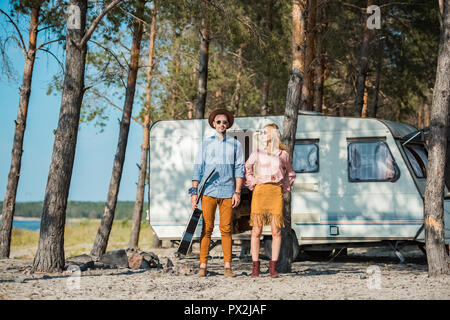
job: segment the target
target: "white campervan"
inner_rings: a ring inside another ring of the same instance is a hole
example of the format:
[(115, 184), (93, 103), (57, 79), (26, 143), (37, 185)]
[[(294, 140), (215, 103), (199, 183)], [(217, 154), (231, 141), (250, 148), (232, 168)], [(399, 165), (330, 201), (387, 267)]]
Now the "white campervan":
[[(330, 250), (337, 248), (377, 245), (387, 243), (393, 244), (412, 243), (424, 244), (423, 215), (427, 160), (427, 155), (423, 132), (407, 124), (376, 119), (335, 117), (300, 113), (298, 119), (293, 165), (297, 175), (292, 192), (292, 212), (291, 221), (295, 244), (295, 253), (301, 247), (305, 250)], [(194, 160), (202, 140), (214, 133), (205, 119), (160, 121), (154, 123), (150, 132), (150, 198), (149, 202), (150, 224), (160, 240), (180, 240), (191, 213), (190, 199), (187, 191), (191, 185)], [(246, 160), (252, 151), (260, 129), (269, 123), (276, 123), (282, 131), (283, 116), (237, 117), (227, 133), (241, 142)], [(450, 243), (450, 195), (445, 189), (445, 242)], [(266, 250), (270, 254), (270, 227), (263, 232)], [(233, 239), (250, 238), (250, 231), (233, 235)], [(213, 238), (220, 239), (217, 216)], [(249, 190), (243, 193), (243, 204), (249, 204)], [(201, 220), (194, 238), (199, 240), (201, 229)], [(241, 221), (246, 217), (238, 212), (235, 218)]]

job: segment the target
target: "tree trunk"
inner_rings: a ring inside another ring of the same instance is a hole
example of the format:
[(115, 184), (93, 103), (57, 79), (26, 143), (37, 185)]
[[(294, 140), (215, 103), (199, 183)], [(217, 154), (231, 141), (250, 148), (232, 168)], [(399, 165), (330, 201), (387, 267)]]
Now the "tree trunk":
[(188, 119), (192, 119), (193, 118), (194, 110), (194, 103), (192, 101), (188, 101), (186, 102), (188, 113)]
[(175, 42), (174, 46), (175, 46), (173, 54), (173, 62), (172, 62), (174, 67), (173, 71), (174, 79), (171, 90), (171, 98), (169, 106), (169, 110), (175, 110), (175, 104), (178, 98), (179, 93), (178, 91), (179, 71), (181, 62), (180, 51), (181, 42), (180, 38), (180, 34), (177, 30), (177, 24), (174, 25)]
[(424, 104), (424, 127), (426, 127), (430, 126), (430, 107), (427, 103), (425, 106)]
[[(216, 88), (215, 93), (215, 105), (220, 107), (224, 104), (223, 97), (222, 86), (221, 88), (220, 86)], [(240, 77), (240, 74), (237, 75)]]
[(429, 142), (428, 165), (428, 171), (425, 195), (425, 208), (424, 213), (425, 235), (429, 277), (434, 277), (444, 275), (449, 273), (445, 243), (444, 217), (443, 200), (445, 162), (447, 143), (447, 133), (448, 111), (450, 103), (450, 82), (448, 76), (450, 73), (450, 0), (443, 0), (441, 10), (441, 32), (436, 75), (436, 80), (433, 92), (433, 97), (431, 113), (431, 124)]
[(450, 192), (450, 109), (449, 112), (447, 126), (447, 144), (446, 155), (446, 159), (445, 164), (446, 162), (445, 171), (445, 183), (449, 192)]
[[(101, 257), (106, 251), (110, 233), (112, 227), (120, 184), (124, 163), (132, 110), (134, 100), (137, 76), (141, 42), (143, 31), (143, 23), (139, 20), (135, 19), (133, 26), (132, 45), (130, 59), (130, 65), (129, 69), (125, 100), (122, 118), (120, 125), (119, 138), (114, 161), (112, 174), (105, 208), (91, 254), (95, 258)], [(139, 11), (138, 16), (142, 16)], [(142, 8), (140, 5), (138, 8)]]
[(417, 120), (417, 128), (421, 129), (422, 127), (423, 129), (423, 104), (419, 105)]
[(370, 110), (372, 119), (377, 117), (378, 108), (379, 96), (380, 79), (381, 75), (381, 69), (383, 57), (383, 43), (381, 39), (379, 39), (378, 42), (378, 53), (377, 55), (378, 57), (376, 69), (376, 74), (375, 85), (374, 98), (371, 105)]
[[(364, 18), (364, 27), (363, 40), (360, 53), (360, 58), (358, 72), (356, 82), (356, 91), (354, 107), (354, 117), (361, 117), (364, 101), (365, 86), (367, 73), (369, 62), (370, 41), (371, 41), (374, 32), (367, 28), (366, 20)], [(368, 0), (367, 5), (368, 7), (374, 4), (374, 0)]]
[(313, 110), (313, 92), (311, 92), (313, 87), (314, 71), (313, 73), (314, 68), (313, 65), (315, 50), (314, 45), (315, 36), (316, 14), (316, 0), (309, 0), (307, 12), (308, 12), (307, 25), (306, 42), (305, 63), (304, 61), (305, 69), (302, 90), (302, 101), (300, 107), (301, 110)]
[(17, 191), (20, 175), (24, 136), (26, 125), (29, 102), (31, 91), (31, 87), (33, 71), (36, 53), (36, 44), (38, 29), (38, 23), (41, 6), (40, 2), (36, 7), (32, 8), (30, 17), (29, 36), (29, 41), (27, 53), (25, 57), (25, 62), (22, 85), (20, 89), (19, 108), (17, 118), (15, 122), (15, 129), (11, 159), (11, 164), (8, 177), (7, 188), (3, 204), (2, 213), (2, 218), (0, 230), (0, 258), (9, 258), (10, 254), (10, 250), (12, 227)]
[(264, 75), (263, 78), (263, 83), (261, 99), (261, 115), (263, 115), (264, 116), (269, 114), (269, 102), (268, 102), (270, 90), (270, 76), (266, 75)]
[(198, 74), (198, 86), (196, 107), (195, 118), (198, 119), (203, 119), (204, 117), (206, 107), (207, 85), (208, 70), (209, 50), (209, 23), (206, 10), (206, 6), (205, 8), (204, 15), (201, 22), (201, 28), (200, 35), (201, 39), (200, 48), (200, 54)]
[(132, 226), (128, 248), (138, 249), (140, 229), (144, 199), (145, 187), (146, 172), (148, 155), (149, 145), (149, 132), (150, 118), (147, 113), (145, 116), (143, 131), (143, 142), (141, 148), (141, 163), (139, 167), (139, 174), (137, 190), (136, 199), (133, 212), (132, 222)]
[[(295, 136), (297, 127), (298, 113), (300, 104), (302, 84), (303, 80), (300, 72), (294, 69), (289, 80), (286, 102), (286, 106), (283, 125), (282, 141), (287, 147), (292, 161), (293, 152), (295, 143)], [(285, 226), (281, 230), (282, 243), (279, 258), (277, 265), (277, 269), (279, 272), (286, 273), (291, 272), (291, 264), (293, 260), (293, 253), (291, 227), (291, 193), (284, 193), (283, 198), (284, 208), (283, 213)]]
[(324, 111), (323, 105), (324, 85), (326, 78), (326, 67), (325, 60), (324, 56), (326, 55), (326, 51), (325, 50), (321, 50), (321, 56), (318, 63), (317, 67), (315, 69), (316, 79), (314, 85), (314, 110), (317, 112), (323, 113)]
[(65, 262), (64, 251), (64, 233), (66, 209), (76, 147), (81, 105), (84, 92), (84, 74), (87, 48), (86, 44), (78, 46), (85, 34), (87, 7), (87, 0), (71, 0), (72, 4), (78, 6), (80, 10), (80, 29), (67, 29), (66, 40), (66, 61), (65, 72), (58, 125), (55, 135), (52, 157), (48, 178), (43, 206), (38, 247), (33, 263), (33, 270), (40, 271), (61, 271), (64, 267)]
[[(305, 28), (305, 21), (304, 12), (306, 4), (306, 0), (293, 0), (292, 16), (293, 22), (292, 41), (293, 49), (293, 65), (287, 92), (285, 113), (283, 124), (282, 141), (287, 146), (292, 161), (292, 157), (295, 143), (295, 137), (297, 126), (298, 112), (301, 101), (301, 96), (304, 72), (305, 70), (304, 62)], [(277, 270), (282, 273), (291, 272), (291, 265), (293, 258), (292, 238), (291, 229), (291, 197), (289, 193), (283, 195), (284, 207), (284, 217), (285, 227), (281, 229), (281, 233), (282, 241), (279, 259), (277, 265)]]
[(403, 104), (404, 103), (400, 103), (400, 105), (395, 111), (395, 121), (398, 122), (400, 121), (400, 117), (401, 111)]
[(236, 79), (236, 83), (235, 90), (233, 96), (233, 106), (232, 110), (234, 111), (234, 115), (238, 117), (239, 111), (239, 106), (241, 94), (241, 75), (243, 67), (242, 56), (242, 51), (245, 46), (245, 44), (241, 44), (239, 49), (238, 50), (237, 72)]
[(361, 113), (361, 117), (363, 118), (367, 118), (368, 114), (368, 77), (366, 77), (365, 86), (364, 84), (365, 90), (364, 89), (363, 107)]
[[(270, 63), (267, 63), (263, 77), (263, 84), (261, 98), (261, 115), (266, 116), (269, 112), (269, 97), (271, 81), (270, 80)], [(273, 29), (272, 16), (272, 12), (273, 0), (266, 0), (266, 12), (265, 21), (266, 31), (269, 36), (272, 33)], [(270, 48), (267, 49), (270, 50)]]
[(128, 247), (136, 249), (138, 248), (141, 222), (144, 200), (147, 165), (149, 146), (149, 129), (150, 125), (152, 81), (154, 46), (156, 31), (156, 14), (157, 16), (156, 0), (154, 0), (154, 6), (152, 16), (152, 20), (150, 32), (150, 39), (148, 59), (149, 65), (147, 69), (147, 78), (145, 102), (145, 111), (143, 131), (143, 142), (141, 148), (141, 163), (139, 169), (139, 175), (136, 199), (133, 213), (131, 234), (130, 235), (130, 239)]
[(326, 17), (326, 4), (322, 4), (322, 8), (317, 8), (316, 10), (318, 26), (316, 36), (315, 46), (316, 50), (316, 56), (318, 60), (317, 65), (315, 69), (315, 76), (314, 101), (315, 111), (322, 113), (323, 111), (323, 100), (324, 84), (326, 77), (326, 47), (324, 42), (325, 40), (324, 34), (326, 30), (327, 26)]

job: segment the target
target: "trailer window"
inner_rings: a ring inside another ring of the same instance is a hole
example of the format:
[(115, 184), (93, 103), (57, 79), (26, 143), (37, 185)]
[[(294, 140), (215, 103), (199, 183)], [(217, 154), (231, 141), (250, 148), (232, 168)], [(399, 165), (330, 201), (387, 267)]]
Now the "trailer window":
[(408, 159), (415, 174), (419, 178), (427, 178), (427, 152), (424, 146), (420, 145), (406, 145), (404, 149)]
[(348, 144), (348, 174), (350, 182), (387, 181), (396, 181), (399, 176), (399, 170), (391, 153), (386, 143), (382, 141), (365, 141), (363, 142), (352, 142)]
[(294, 147), (293, 168), (296, 173), (310, 173), (319, 171), (318, 151), (319, 149), (317, 143), (305, 142), (297, 142)]

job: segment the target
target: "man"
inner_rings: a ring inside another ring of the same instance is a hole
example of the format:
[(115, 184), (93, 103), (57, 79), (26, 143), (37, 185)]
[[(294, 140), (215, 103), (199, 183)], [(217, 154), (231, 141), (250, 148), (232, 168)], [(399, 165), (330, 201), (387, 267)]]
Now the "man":
[(205, 186), (201, 204), (203, 215), (203, 225), (200, 244), (200, 268), (197, 275), (202, 277), (207, 275), (207, 260), (214, 224), (216, 207), (219, 206), (220, 223), (219, 228), (221, 233), (222, 247), (224, 259), (224, 275), (229, 278), (234, 276), (231, 270), (232, 246), (232, 210), (239, 205), (244, 173), (244, 159), (241, 145), (239, 141), (226, 135), (226, 130), (233, 125), (234, 117), (232, 113), (224, 109), (217, 109), (210, 114), (208, 121), (211, 127), (215, 129), (215, 134), (205, 139), (202, 143), (194, 165), (194, 171), (192, 179), (192, 186), (189, 190), (192, 207), (195, 208), (198, 195), (197, 188), (204, 175), (208, 175), (215, 168), (215, 172)]

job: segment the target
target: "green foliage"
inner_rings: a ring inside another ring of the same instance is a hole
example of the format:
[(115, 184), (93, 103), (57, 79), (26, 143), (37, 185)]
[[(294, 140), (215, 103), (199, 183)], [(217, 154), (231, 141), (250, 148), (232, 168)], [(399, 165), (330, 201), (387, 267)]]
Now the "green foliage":
[[(240, 115), (255, 115), (259, 113), (263, 75), (269, 75), (271, 80), (269, 100), (271, 114), (283, 114), (286, 90), (291, 61), (291, 1), (273, 1), (271, 11), (272, 31), (267, 30), (267, 1), (234, 0), (225, 2), (196, 0), (158, 1), (158, 23), (151, 117), (153, 121), (161, 119), (184, 119), (188, 117), (188, 109), (195, 105), (197, 93), (197, 74), (199, 42), (198, 33), (201, 17), (205, 11), (210, 21), (211, 34), (207, 104), (207, 112), (217, 107), (231, 108), (236, 86), (237, 64), (237, 50), (243, 43), (243, 68), (241, 78), (241, 90)], [(439, 32), (437, 1), (408, 0), (401, 2), (380, 2), (382, 19), (382, 30), (375, 30), (369, 68), (369, 100), (374, 95), (375, 64), (378, 59), (375, 48), (382, 41), (382, 57), (380, 117), (405, 121), (413, 121), (419, 107), (430, 104), (431, 92), (434, 82)], [(343, 114), (351, 114), (355, 91), (354, 86), (358, 63), (367, 1), (362, 0), (340, 1), (319, 2), (320, 6), (326, 6), (328, 28), (325, 37), (328, 62), (328, 76), (325, 89), (325, 104), (332, 113), (339, 107), (343, 107)], [(129, 28), (140, 5), (145, 7), (144, 14), (140, 18), (148, 31), (154, 2), (124, 1), (110, 12), (94, 34), (87, 59), (86, 88), (97, 88), (97, 92), (119, 101), (125, 87), (128, 58), (127, 44), (130, 37)], [(45, 30), (45, 40), (53, 39), (64, 35), (64, 12), (68, 1), (43, 1), (41, 27), (48, 26)], [(93, 122), (102, 129), (111, 114), (110, 103), (97, 94), (92, 94), (87, 90), (81, 119), (83, 123)], [(141, 107), (134, 110), (142, 120), (148, 40), (143, 41), (142, 57), (136, 101)], [(40, 0), (12, 1), (11, 5), (15, 9), (10, 13), (14, 19), (22, 15), (28, 15), (31, 7), (37, 4)], [(103, 8), (102, 3), (91, 2), (88, 21), (92, 21)], [(60, 93), (62, 76), (54, 75), (54, 80), (47, 93)], [(7, 55), (3, 55), (3, 72), (13, 75)], [(4, 43), (1, 51), (5, 52)]]
[(407, 121), (409, 115), (414, 114), (422, 104), (431, 104), (431, 91), (434, 86), (439, 38), (439, 24), (437, 3), (412, 1), (413, 5), (393, 8), (387, 13), (390, 20), (383, 31), (387, 32), (386, 41), (386, 49), (388, 59), (383, 65), (383, 72), (389, 85), (385, 87), (385, 92), (402, 112), (398, 120)]
[[(264, 74), (271, 74), (271, 88), (270, 101), (272, 114), (283, 114), (290, 63), (290, 25), (290, 20), (283, 17), (286, 12), (286, 1), (275, 1), (272, 11), (274, 29), (270, 35), (266, 30), (264, 18), (267, 10), (265, 2), (233, 1), (222, 3), (212, 1), (207, 8), (211, 26), (210, 37), (206, 113), (218, 107), (232, 109), (237, 83), (237, 53), (240, 46), (244, 45), (242, 56), (243, 60), (240, 83), (241, 96), (239, 110), (239, 116), (259, 115), (260, 110), (262, 81)], [(194, 106), (197, 98), (197, 71), (199, 60), (199, 43), (198, 32), (201, 15), (192, 10), (195, 16), (185, 16), (182, 20), (178, 11), (176, 20), (172, 14), (170, 6), (165, 8), (166, 23), (162, 21), (158, 35), (161, 45), (156, 51), (160, 62), (157, 72), (158, 86), (154, 98), (157, 106), (153, 115), (157, 119), (187, 119), (189, 107)]]
[[(158, 1), (157, 22), (151, 105), (151, 120), (172, 119), (186, 119), (191, 115), (197, 99), (197, 90), (199, 55), (199, 32), (201, 19), (205, 13), (210, 22), (209, 68), (207, 89), (206, 114), (218, 107), (232, 109), (237, 85), (238, 63), (238, 50), (242, 46), (242, 67), (240, 81), (240, 95), (239, 116), (259, 115), (260, 110), (263, 80), (265, 75), (270, 77), (269, 114), (283, 114), (292, 56), (291, 47), (292, 28), (291, 1), (285, 0), (273, 1), (268, 16), (268, 1), (234, 0), (223, 2), (215, 0), (168, 0)], [(430, 105), (435, 76), (439, 34), (438, 1), (407, 0), (400, 2), (380, 1), (382, 29), (374, 30), (370, 50), (367, 93), (369, 104), (374, 100), (377, 63), (381, 63), (380, 88), (377, 117), (416, 124), (418, 109)], [(111, 111), (111, 101), (122, 106), (129, 60), (130, 25), (139, 2), (125, 1), (108, 15), (94, 35), (94, 41), (89, 44), (86, 74), (86, 92), (81, 119), (83, 123), (94, 122), (101, 130), (109, 117), (117, 111)], [(365, 10), (367, 0), (338, 0), (334, 1), (318, 1), (320, 9), (325, 7), (327, 27), (323, 44), (326, 48), (327, 74), (324, 91), (324, 104), (328, 114), (352, 115), (355, 96), (355, 81), (358, 69), (364, 25), (368, 16)], [(144, 115), (144, 109), (149, 29), (154, 3), (148, 0), (141, 18), (144, 23), (145, 34), (142, 43), (140, 68), (138, 76), (134, 113), (142, 122)], [(56, 77), (49, 93), (61, 91), (61, 86), (56, 83), (63, 79)], [(90, 20), (101, 10), (101, 6), (94, 2)]]
[[(368, 93), (369, 105), (373, 99), (376, 73), (376, 63), (381, 59), (380, 93), (378, 106), (378, 118), (407, 122), (415, 125), (418, 109), (424, 105), (431, 105), (431, 91), (434, 84), (439, 40), (439, 25), (437, 1), (426, 1), (410, 0), (399, 3), (388, 3), (380, 2), (381, 12), (381, 29), (373, 31), (373, 37), (370, 47), (370, 55), (368, 79)], [(343, 115), (351, 115), (355, 96), (355, 80), (357, 75), (363, 28), (367, 18), (365, 11), (366, 1), (328, 1), (326, 10), (328, 27), (325, 37), (328, 62), (328, 76), (325, 85), (325, 104), (333, 115), (339, 107), (343, 107)], [(377, 48), (378, 44), (382, 44), (381, 57)]]
[[(0, 13), (0, 62), (2, 75), (12, 82), (17, 82), (19, 77), (20, 72), (15, 69), (10, 57), (8, 55), (9, 46), (24, 47), (25, 51), (29, 49), (27, 40), (30, 24), (30, 15), (33, 8), (40, 7), (39, 15), (38, 36), (37, 45), (39, 48), (42, 44), (59, 39), (63, 39), (65, 34), (64, 13), (64, 9), (67, 5), (67, 1), (47, 0), (9, 0), (9, 12)], [(56, 57), (51, 51), (55, 51), (53, 46), (58, 46), (63, 47), (63, 40), (50, 43), (40, 48), (40, 51), (47, 54), (47, 57), (52, 59)], [(15, 24), (20, 33), (16, 29)], [(9, 19), (10, 17), (14, 24)], [(22, 44), (21, 37), (24, 43)]]

